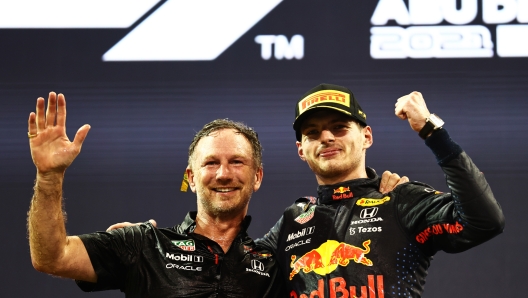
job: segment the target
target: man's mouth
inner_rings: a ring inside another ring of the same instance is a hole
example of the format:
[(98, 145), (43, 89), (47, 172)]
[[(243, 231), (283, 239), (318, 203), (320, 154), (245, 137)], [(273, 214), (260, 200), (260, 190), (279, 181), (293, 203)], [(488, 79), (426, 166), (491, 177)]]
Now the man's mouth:
[(340, 150), (341, 149), (335, 148), (328, 148), (323, 150), (319, 153), (320, 158), (321, 157), (330, 157), (338, 154)]
[(213, 190), (217, 192), (225, 193), (233, 191), (234, 191), (238, 188), (231, 187), (227, 188), (229, 187), (224, 187), (222, 188), (214, 188)]

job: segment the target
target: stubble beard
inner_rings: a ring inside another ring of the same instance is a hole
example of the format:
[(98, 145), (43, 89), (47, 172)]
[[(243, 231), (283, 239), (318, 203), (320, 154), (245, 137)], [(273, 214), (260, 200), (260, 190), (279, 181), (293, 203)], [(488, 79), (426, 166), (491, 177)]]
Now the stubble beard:
[(252, 194), (251, 190), (240, 193), (241, 199), (236, 201), (228, 202), (220, 202), (220, 203), (216, 200), (208, 200), (206, 191), (204, 189), (200, 189), (198, 195), (199, 202), (202, 208), (205, 212), (214, 216), (222, 216), (237, 215), (245, 209), (249, 203)]
[(353, 171), (357, 169), (361, 164), (361, 156), (355, 156), (350, 160), (345, 161), (335, 160), (331, 160), (318, 163), (313, 161), (308, 165), (316, 175), (324, 179), (332, 180), (342, 176), (346, 176)]

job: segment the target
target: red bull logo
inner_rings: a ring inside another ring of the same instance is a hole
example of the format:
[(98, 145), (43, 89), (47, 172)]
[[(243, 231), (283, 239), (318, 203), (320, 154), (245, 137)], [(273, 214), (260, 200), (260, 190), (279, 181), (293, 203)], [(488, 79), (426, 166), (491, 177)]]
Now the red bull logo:
[(339, 193), (337, 194), (342, 194), (346, 192), (350, 192), (350, 188), (348, 187), (344, 187), (342, 186), (336, 189), (334, 189), (334, 194)]
[[(359, 286), (360, 294), (359, 297), (355, 286), (348, 286), (344, 278), (338, 277), (333, 278), (328, 281), (328, 288), (329, 298), (335, 298), (339, 297), (344, 298), (384, 298), (384, 286), (383, 275), (367, 275), (368, 285)], [(295, 291), (290, 291), (290, 298), (309, 298), (315, 297), (324, 298), (325, 296), (324, 279), (318, 280), (318, 288), (309, 294), (302, 294), (298, 295)]]
[[(334, 190), (334, 194), (332, 195), (332, 199), (334, 200), (338, 200), (351, 198), (353, 197), (353, 193), (351, 192), (349, 187), (344, 187), (342, 186)], [(337, 194), (339, 195), (336, 195)]]
[(364, 248), (363, 249), (346, 243), (340, 243), (334, 240), (328, 240), (316, 249), (313, 249), (297, 259), (295, 255), (290, 256), (292, 260), (290, 266), (292, 269), (288, 279), (292, 280), (294, 276), (302, 270), (305, 273), (314, 272), (320, 275), (325, 275), (334, 271), (338, 265), (347, 267), (351, 260), (358, 264), (362, 264), (366, 266), (372, 266), (373, 264), (371, 260), (364, 256), (370, 252), (370, 246), (371, 240), (367, 240), (362, 243)]

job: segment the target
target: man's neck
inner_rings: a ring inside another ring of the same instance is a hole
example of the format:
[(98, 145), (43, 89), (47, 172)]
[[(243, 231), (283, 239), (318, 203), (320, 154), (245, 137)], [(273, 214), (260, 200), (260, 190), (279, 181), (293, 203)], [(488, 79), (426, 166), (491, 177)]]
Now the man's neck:
[(233, 241), (241, 230), (243, 221), (245, 217), (245, 214), (227, 218), (223, 218), (218, 216), (214, 216), (198, 212), (196, 219), (196, 227), (193, 233), (196, 233), (206, 237), (214, 241), (220, 245), (225, 253), (228, 251)]
[(341, 175), (335, 175), (327, 177), (319, 176), (321, 175), (316, 175), (316, 179), (319, 185), (332, 185), (351, 180), (356, 179), (364, 178), (368, 178), (368, 176), (364, 167), (362, 167), (361, 170), (349, 172), (345, 173)]

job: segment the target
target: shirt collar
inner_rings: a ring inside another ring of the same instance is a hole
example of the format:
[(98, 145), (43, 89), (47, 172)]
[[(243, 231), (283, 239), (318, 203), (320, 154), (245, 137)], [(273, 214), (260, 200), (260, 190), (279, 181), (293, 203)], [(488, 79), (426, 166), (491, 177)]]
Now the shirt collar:
[(320, 203), (326, 204), (338, 201), (345, 199), (349, 199), (359, 197), (371, 192), (373, 188), (378, 189), (379, 187), (379, 178), (375, 171), (371, 168), (367, 167), (366, 171), (368, 178), (362, 178), (350, 180), (331, 185), (322, 185), (318, 186), (318, 198)]
[[(188, 234), (194, 232), (194, 231), (196, 227), (196, 219), (197, 211), (191, 211), (186, 214), (184, 221), (178, 226), (178, 232), (184, 234)], [(244, 219), (242, 223), (242, 227), (239, 233), (239, 235), (242, 233), (247, 233), (247, 230), (251, 222), (251, 216), (247, 215)]]

